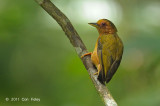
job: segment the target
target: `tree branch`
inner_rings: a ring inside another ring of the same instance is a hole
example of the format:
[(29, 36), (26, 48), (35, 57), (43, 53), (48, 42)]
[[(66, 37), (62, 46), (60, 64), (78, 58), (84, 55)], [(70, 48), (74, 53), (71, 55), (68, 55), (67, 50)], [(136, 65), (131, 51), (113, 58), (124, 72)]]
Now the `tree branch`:
[[(75, 49), (79, 57), (81, 57), (83, 54), (88, 53), (88, 52), (84, 44), (79, 36), (77, 32), (72, 25), (70, 21), (50, 0), (35, 0), (51, 17), (57, 21), (57, 22), (61, 27), (67, 36), (71, 43)], [(100, 95), (104, 102), (106, 106), (117, 106), (117, 104), (111, 95), (109, 91), (105, 85), (101, 84), (97, 78), (98, 76), (93, 74), (98, 71), (94, 68), (94, 67), (91, 61), (91, 57), (90, 56), (86, 56), (82, 59), (81, 59), (90, 76), (95, 87), (97, 91)]]

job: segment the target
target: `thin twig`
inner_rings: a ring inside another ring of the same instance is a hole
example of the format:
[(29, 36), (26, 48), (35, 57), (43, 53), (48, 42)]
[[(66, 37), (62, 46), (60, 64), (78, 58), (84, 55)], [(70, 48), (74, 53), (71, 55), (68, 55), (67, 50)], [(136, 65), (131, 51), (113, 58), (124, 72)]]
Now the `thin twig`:
[[(35, 0), (51, 17), (57, 21), (57, 22), (61, 27), (67, 36), (71, 43), (75, 49), (79, 57), (81, 57), (83, 54), (88, 53), (88, 52), (84, 44), (79, 36), (77, 32), (72, 25), (70, 21), (50, 0)], [(105, 85), (101, 84), (97, 78), (98, 76), (93, 74), (98, 71), (94, 68), (94, 67), (91, 61), (91, 60), (90, 56), (86, 56), (82, 59), (81, 59), (90, 76), (95, 87), (98, 92), (103, 100), (105, 104), (105, 106), (117, 106), (117, 104), (111, 95), (109, 91)]]

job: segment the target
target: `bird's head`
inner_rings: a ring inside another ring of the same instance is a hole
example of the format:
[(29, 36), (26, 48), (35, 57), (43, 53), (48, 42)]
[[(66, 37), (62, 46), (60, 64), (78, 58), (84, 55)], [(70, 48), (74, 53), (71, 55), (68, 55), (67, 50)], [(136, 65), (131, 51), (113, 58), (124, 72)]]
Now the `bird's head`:
[(98, 32), (101, 34), (112, 34), (117, 32), (117, 30), (114, 24), (110, 21), (106, 19), (100, 19), (100, 20), (96, 22), (98, 23), (88, 23), (91, 25), (97, 28)]

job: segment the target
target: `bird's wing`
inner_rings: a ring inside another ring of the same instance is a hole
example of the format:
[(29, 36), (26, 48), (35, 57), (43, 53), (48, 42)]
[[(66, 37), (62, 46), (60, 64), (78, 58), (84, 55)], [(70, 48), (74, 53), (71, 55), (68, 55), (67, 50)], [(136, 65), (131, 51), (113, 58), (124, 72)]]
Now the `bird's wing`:
[(99, 37), (98, 43), (97, 52), (100, 64), (101, 68), (100, 72), (99, 73), (98, 79), (103, 83), (105, 82), (105, 78), (104, 67), (103, 59), (102, 48), (102, 44), (100, 40), (101, 40)]
[(114, 74), (117, 70), (120, 64), (122, 58), (123, 50), (123, 44), (120, 38), (118, 36), (116, 37), (117, 45), (116, 50), (117, 48), (116, 53), (116, 57), (109, 70), (107, 74), (106, 81), (108, 83), (110, 81)]

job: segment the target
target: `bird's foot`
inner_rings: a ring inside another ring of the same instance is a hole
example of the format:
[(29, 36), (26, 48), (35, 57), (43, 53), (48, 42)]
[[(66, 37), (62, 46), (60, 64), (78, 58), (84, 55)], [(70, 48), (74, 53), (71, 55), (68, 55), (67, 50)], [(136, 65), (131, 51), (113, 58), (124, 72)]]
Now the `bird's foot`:
[(93, 54), (91, 53), (93, 52), (88, 52), (90, 53), (87, 53), (81, 56), (81, 58), (85, 57), (85, 56)]
[(95, 72), (94, 75), (99, 75), (99, 72)]
[(101, 69), (101, 65), (99, 63), (97, 66), (97, 70), (99, 70), (95, 73), (94, 74), (94, 75), (98, 75), (99, 77), (99, 73)]

